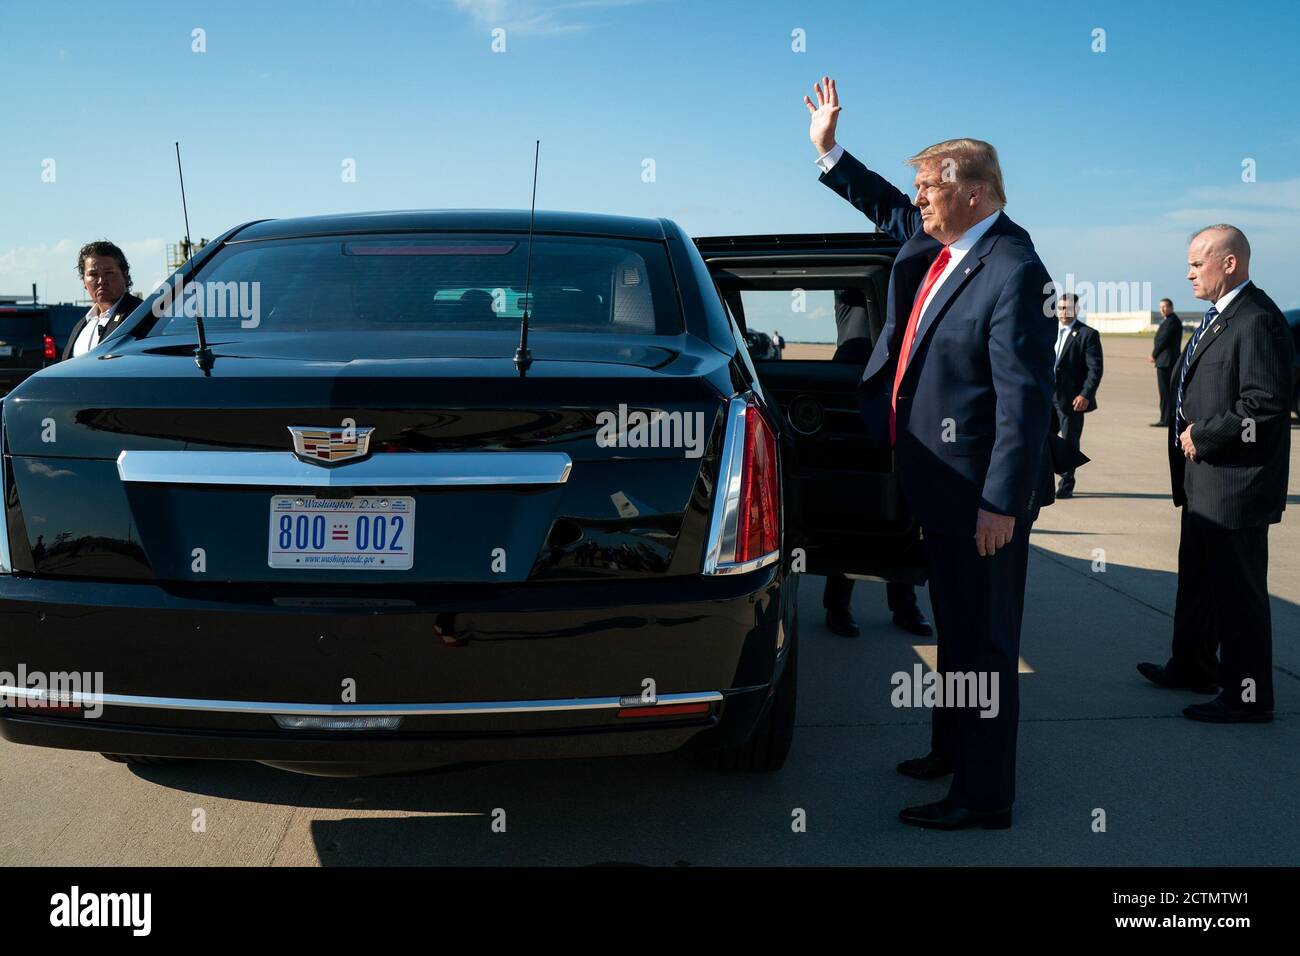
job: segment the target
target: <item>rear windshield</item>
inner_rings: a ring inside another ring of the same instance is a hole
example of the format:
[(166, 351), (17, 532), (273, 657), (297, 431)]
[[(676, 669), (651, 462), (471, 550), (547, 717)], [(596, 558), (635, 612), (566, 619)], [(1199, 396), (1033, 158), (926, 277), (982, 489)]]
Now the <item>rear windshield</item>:
[(9, 337), (40, 337), (45, 331), (47, 322), (45, 313), (7, 314), (0, 312), (0, 340)]
[[(220, 251), (201, 273), (193, 287), (172, 299), (149, 335), (194, 335), (194, 309), (201, 311), (208, 334), (226, 337), (272, 332), (499, 330), (516, 328), (523, 313), (528, 244), (527, 236), (475, 234), (360, 236), (237, 242)], [(664, 246), (657, 242), (580, 237), (536, 236), (532, 256), (530, 330), (664, 335), (681, 333), (682, 323)]]

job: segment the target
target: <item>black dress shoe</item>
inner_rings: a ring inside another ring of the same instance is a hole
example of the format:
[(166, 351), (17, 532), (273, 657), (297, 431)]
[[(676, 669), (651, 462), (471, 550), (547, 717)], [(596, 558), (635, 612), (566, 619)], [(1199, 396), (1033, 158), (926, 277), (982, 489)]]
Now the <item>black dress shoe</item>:
[(1055, 498), (1059, 500), (1064, 499), (1071, 499), (1073, 496), (1073, 489), (1058, 489), (1055, 493)]
[(901, 774), (918, 779), (936, 779), (954, 772), (954, 764), (951, 760), (938, 757), (931, 752), (924, 757), (905, 760), (897, 765), (897, 771)]
[(919, 827), (947, 830), (956, 830), (974, 827), (982, 827), (986, 829), (1006, 829), (1011, 826), (1012, 812), (1010, 808), (999, 810), (977, 810), (951, 806), (945, 801), (907, 808), (899, 812), (899, 818), (902, 822)]
[(1153, 683), (1164, 688), (1189, 690), (1196, 693), (1209, 694), (1217, 694), (1219, 690), (1217, 683), (1210, 681), (1190, 681), (1184, 680), (1171, 673), (1168, 667), (1149, 662), (1141, 662), (1136, 666), (1139, 673)]
[(849, 610), (827, 610), (826, 626), (832, 633), (844, 637), (859, 637), (861, 632), (860, 628)]
[(931, 624), (918, 607), (908, 611), (898, 612), (893, 615), (893, 621), (894, 625), (914, 635), (921, 636), (930, 636), (934, 633)]
[(1230, 706), (1219, 697), (1212, 701), (1191, 705), (1183, 709), (1183, 714), (1190, 719), (1204, 722), (1225, 723), (1245, 723), (1252, 722), (1265, 723), (1273, 720), (1273, 712), (1269, 710), (1251, 709)]

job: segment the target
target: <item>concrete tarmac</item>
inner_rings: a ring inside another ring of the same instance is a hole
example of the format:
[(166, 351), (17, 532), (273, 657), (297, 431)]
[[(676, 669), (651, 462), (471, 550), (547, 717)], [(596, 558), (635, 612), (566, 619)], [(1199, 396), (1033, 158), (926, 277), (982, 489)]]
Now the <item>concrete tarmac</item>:
[(891, 626), (882, 584), (859, 582), (852, 604), (864, 634), (847, 640), (825, 631), (820, 602), (822, 578), (804, 575), (800, 591), (802, 652), (798, 727), (790, 760), (778, 775), (740, 775), (699, 769), (683, 756), (484, 765), (403, 778), (327, 779), (293, 775), (254, 764), (213, 762), (134, 770), (91, 753), (38, 749), (0, 742), (0, 865), (475, 865), (624, 863), (654, 865), (1296, 865), (1300, 860), (1300, 450), (1293, 445), (1289, 512), (1269, 533), (1277, 718), (1269, 725), (1217, 726), (1187, 721), (1181, 707), (1207, 697), (1155, 688), (1135, 673), (1136, 662), (1168, 657), (1176, 578), (1178, 513), (1170, 503), (1163, 430), (1147, 427), (1156, 417), (1156, 388), (1147, 339), (1106, 337), (1106, 372), (1096, 412), (1087, 416), (1082, 448), (1094, 460), (1078, 474), (1077, 496), (1045, 509), (1033, 532), (1024, 630), (1016, 821), (1010, 831), (919, 831), (897, 823), (899, 808), (943, 797), (947, 784), (901, 778), (893, 766), (928, 749), (928, 712), (892, 708), (890, 675), (929, 657), (934, 649)]

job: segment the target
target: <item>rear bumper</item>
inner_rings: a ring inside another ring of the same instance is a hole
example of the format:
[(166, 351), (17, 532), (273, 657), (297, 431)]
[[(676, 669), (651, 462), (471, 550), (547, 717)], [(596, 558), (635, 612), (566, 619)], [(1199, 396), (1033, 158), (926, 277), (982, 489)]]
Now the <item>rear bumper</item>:
[(633, 724), (561, 728), (533, 727), (528, 719), (505, 720), (496, 731), (457, 732), (449, 720), (442, 732), (332, 733), (227, 731), (194, 727), (148, 727), (75, 717), (43, 717), (7, 709), (0, 718), (0, 736), (11, 742), (43, 747), (182, 758), (251, 760), (328, 773), (336, 766), (338, 771), (381, 772), (386, 769), (430, 767), (461, 762), (534, 759), (582, 758), (661, 753), (676, 750), (697, 737), (713, 746), (746, 737), (767, 704), (768, 687), (730, 691), (703, 716), (638, 720)]
[[(26, 691), (14, 687), (0, 711), (0, 737), (31, 745), (145, 755), (253, 760), (303, 765), (421, 766), (467, 761), (653, 753), (672, 750), (701, 735), (717, 744), (744, 739), (760, 717), (784, 658), (777, 651), (788, 626), (780, 565), (728, 579), (688, 579), (580, 587), (428, 588), (403, 598), (357, 593), (261, 593), (166, 589), (157, 585), (85, 583), (10, 577), (0, 580), (0, 672), (84, 675), (77, 688), (98, 716), (12, 706)], [(284, 730), (274, 715), (401, 716), (395, 730)], [(707, 709), (629, 717), (618, 702), (637, 705), (651, 679), (657, 708), (691, 702)]]

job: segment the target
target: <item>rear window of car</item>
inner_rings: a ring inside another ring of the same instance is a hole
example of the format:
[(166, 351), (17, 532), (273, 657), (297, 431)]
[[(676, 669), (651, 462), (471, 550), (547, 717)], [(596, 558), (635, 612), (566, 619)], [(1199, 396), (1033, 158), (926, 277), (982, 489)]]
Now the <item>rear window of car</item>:
[[(221, 250), (180, 297), (173, 296), (148, 335), (193, 335), (195, 310), (201, 311), (208, 334), (224, 337), (276, 332), (495, 330), (517, 328), (523, 312), (528, 261), (528, 236), (476, 234), (372, 235), (236, 242)], [(532, 258), (530, 330), (576, 332), (671, 335), (684, 330), (664, 245), (650, 241), (544, 235), (535, 237)]]
[(25, 339), (41, 337), (45, 332), (47, 325), (46, 313), (30, 313), (8, 314), (0, 313), (0, 340), (21, 338)]

